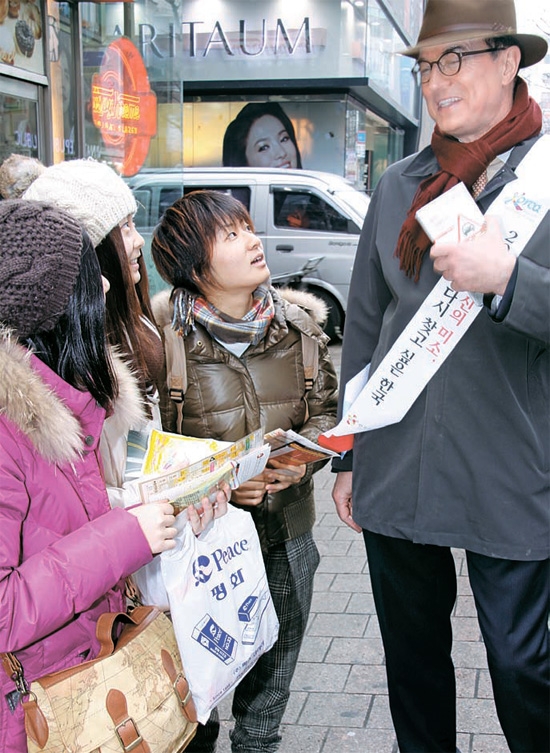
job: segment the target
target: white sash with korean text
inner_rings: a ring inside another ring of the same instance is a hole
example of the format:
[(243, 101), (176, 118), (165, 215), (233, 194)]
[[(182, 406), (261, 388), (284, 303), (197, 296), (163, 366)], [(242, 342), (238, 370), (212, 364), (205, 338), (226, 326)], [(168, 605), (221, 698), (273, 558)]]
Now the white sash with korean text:
[[(441, 278), (372, 375), (367, 366), (346, 385), (343, 416), (338, 425), (324, 435), (325, 439), (368, 431), (399, 422), (464, 335), (483, 308), (475, 304), (472, 294), (453, 291), (450, 282)], [(505, 231), (505, 239), (514, 255), (519, 256), (550, 207), (550, 182), (546, 170), (550, 162), (550, 137), (543, 136), (534, 145), (516, 169), (517, 180), (508, 183), (485, 213), (501, 217)]]

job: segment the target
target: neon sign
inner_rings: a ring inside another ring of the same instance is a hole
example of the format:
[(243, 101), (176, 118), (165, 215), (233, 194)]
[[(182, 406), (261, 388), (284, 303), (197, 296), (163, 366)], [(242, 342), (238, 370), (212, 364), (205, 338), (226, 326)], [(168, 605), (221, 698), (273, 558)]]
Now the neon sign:
[(156, 95), (151, 91), (146, 69), (138, 50), (128, 38), (121, 37), (109, 45), (105, 51), (99, 72), (93, 76), (91, 100), (93, 123), (100, 130), (105, 145), (116, 148), (122, 161), (121, 174), (127, 177), (136, 174), (142, 166), (148, 154), (150, 140), (156, 133), (157, 111)]

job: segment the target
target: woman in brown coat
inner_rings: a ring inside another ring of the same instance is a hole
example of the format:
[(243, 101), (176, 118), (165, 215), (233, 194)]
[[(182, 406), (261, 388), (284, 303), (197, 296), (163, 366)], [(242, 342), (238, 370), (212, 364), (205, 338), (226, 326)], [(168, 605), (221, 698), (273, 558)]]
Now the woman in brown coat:
[[(337, 381), (323, 331), (304, 307), (284, 299), (269, 283), (269, 273), (260, 239), (253, 233), (252, 222), (244, 206), (231, 196), (215, 191), (196, 191), (176, 201), (166, 212), (154, 234), (151, 253), (161, 275), (174, 287), (170, 296), (161, 294), (152, 301), (158, 325), (172, 326), (182, 334), (181, 346), (185, 351), (188, 387), (185, 393), (182, 434), (234, 441), (263, 426), (267, 432), (279, 428), (295, 430), (313, 441), (336, 422)], [(251, 510), (262, 541), (268, 580), (280, 623), (279, 640), (245, 677), (235, 691), (233, 705), (235, 727), (231, 734), (232, 751), (275, 751), (281, 741), (279, 730), (309, 613), (312, 595), (313, 577), (320, 558), (311, 532), (315, 517), (312, 475), (323, 463), (293, 466), (271, 459), (263, 475), (248, 482), (232, 493), (232, 502)], [(214, 751), (220, 723), (215, 712), (205, 727), (200, 729), (188, 751)], [(304, 375), (304, 341), (313, 339), (320, 365), (312, 387)], [(324, 305), (307, 293), (302, 303), (320, 313)], [(175, 431), (175, 409), (169, 405), (164, 428)]]

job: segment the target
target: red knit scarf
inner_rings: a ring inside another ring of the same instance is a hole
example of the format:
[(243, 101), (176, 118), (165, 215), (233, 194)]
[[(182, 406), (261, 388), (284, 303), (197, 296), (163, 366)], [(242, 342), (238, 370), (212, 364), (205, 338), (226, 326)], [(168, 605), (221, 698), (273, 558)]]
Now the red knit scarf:
[(431, 145), (441, 170), (423, 180), (418, 188), (401, 229), (395, 254), (400, 258), (400, 269), (404, 270), (406, 275), (418, 281), (423, 257), (430, 247), (431, 243), (415, 218), (416, 211), (423, 206), (462, 181), (470, 190), (472, 185), (497, 155), (504, 153), (520, 142), (538, 134), (542, 127), (542, 113), (537, 103), (530, 98), (525, 80), (518, 79), (512, 107), (506, 118), (501, 121), (482, 137), (474, 142), (462, 143), (453, 138), (442, 133), (436, 125), (432, 136)]

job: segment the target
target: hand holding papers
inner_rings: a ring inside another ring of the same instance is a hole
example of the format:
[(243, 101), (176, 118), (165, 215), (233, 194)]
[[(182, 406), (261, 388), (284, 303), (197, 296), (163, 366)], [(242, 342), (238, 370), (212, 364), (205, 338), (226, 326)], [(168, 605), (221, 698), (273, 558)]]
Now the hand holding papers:
[(485, 220), (483, 215), (463, 183), (459, 183), (451, 189), (427, 204), (416, 212), (416, 218), (432, 242), (440, 241), (459, 242), (466, 240), (483, 229)]
[[(458, 243), (472, 238), (485, 230), (485, 218), (463, 183), (460, 183), (417, 211), (416, 218), (430, 239), (434, 243), (449, 242)], [(477, 305), (482, 307), (483, 301), (483, 293), (469, 293)]]
[[(148, 439), (137, 437), (134, 432), (129, 440), (133, 452), (128, 454), (132, 464), (132, 475), (139, 491), (139, 497), (142, 502), (151, 502), (168, 499), (174, 507), (176, 514), (191, 504), (196, 505), (206, 496), (214, 500), (217, 491), (226, 483), (234, 490), (246, 481), (261, 475), (270, 457), (274, 457), (289, 465), (300, 465), (328, 458), (334, 454), (294, 432), (278, 429), (264, 436), (263, 427), (235, 442), (222, 442), (211, 439), (200, 439), (174, 434), (153, 429)], [(136, 470), (139, 462), (140, 472)]]
[(276, 458), (290, 465), (301, 465), (326, 459), (337, 454), (332, 451), (310, 441), (295, 432), (291, 430), (285, 431), (281, 429), (277, 429), (265, 435), (264, 439), (270, 445), (270, 458)]
[[(167, 498), (174, 507), (177, 514), (190, 504), (198, 504), (203, 497), (213, 498), (218, 490), (226, 483), (233, 489), (245, 481), (261, 473), (265, 467), (269, 454), (269, 446), (263, 442), (263, 431), (261, 429), (234, 443), (220, 442), (209, 439), (199, 439), (153, 430), (150, 437), (147, 451), (144, 461), (144, 468), (164, 469), (152, 475), (144, 475), (138, 483), (141, 500), (145, 502), (152, 502)], [(182, 468), (182, 460), (190, 456), (198, 459)]]

